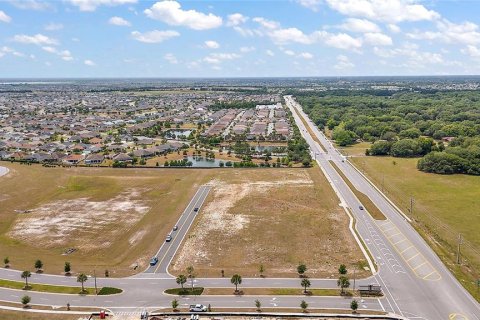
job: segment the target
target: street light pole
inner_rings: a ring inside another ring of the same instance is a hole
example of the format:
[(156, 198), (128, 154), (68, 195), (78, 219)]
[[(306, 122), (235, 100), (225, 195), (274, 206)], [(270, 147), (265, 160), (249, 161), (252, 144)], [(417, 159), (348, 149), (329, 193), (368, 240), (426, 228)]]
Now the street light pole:
[(97, 282), (96, 275), (96, 271), (94, 268), (94, 278), (95, 288), (95, 292), (96, 296), (98, 294), (97, 289)]
[(458, 239), (457, 256), (457, 264), (460, 264), (460, 258), (461, 254), (460, 249), (462, 242), (462, 235), (460, 234), (458, 235)]

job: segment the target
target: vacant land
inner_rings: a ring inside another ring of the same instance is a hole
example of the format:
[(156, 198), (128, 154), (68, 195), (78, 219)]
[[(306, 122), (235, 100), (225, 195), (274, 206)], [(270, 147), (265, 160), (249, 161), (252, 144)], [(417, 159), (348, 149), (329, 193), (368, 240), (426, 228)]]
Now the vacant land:
[[(205, 276), (220, 277), (222, 269), (226, 278), (237, 272), (244, 276), (259, 276), (259, 268), (262, 264), (265, 269), (264, 275), (268, 277), (296, 276), (296, 268), (301, 262), (308, 266), (307, 274), (312, 277), (336, 277), (338, 267), (342, 262), (350, 266), (364, 259), (348, 228), (348, 217), (339, 206), (339, 200), (318, 168), (309, 169), (288, 169), (220, 171), (212, 182), (213, 188), (205, 205), (174, 260), (171, 270), (175, 274), (184, 273), (187, 266), (194, 265), (197, 276)], [(363, 270), (361, 276), (366, 274)]]
[[(441, 175), (425, 173), (417, 170), (416, 165), (418, 159), (406, 159), (387, 157), (365, 157), (352, 159), (356, 166), (366, 173), (399, 207), (415, 220), (417, 228), (447, 265), (461, 280), (461, 281), (478, 300), (480, 295), (474, 282), (480, 278), (480, 237), (478, 231), (480, 227), (480, 201), (478, 201), (480, 192), (480, 177), (464, 175)], [(464, 239), (464, 243), (461, 248), (464, 255), (461, 268), (455, 265), (456, 258), (457, 238), (460, 233)], [(409, 213), (411, 198), (414, 198), (413, 213)]]
[[(81, 272), (92, 273), (95, 268), (101, 275), (105, 269), (109, 270), (111, 276), (125, 275), (140, 271), (146, 266), (151, 255), (156, 251), (166, 235), (195, 192), (198, 186), (210, 180), (211, 171), (199, 171), (183, 169), (122, 169), (100, 168), (46, 168), (39, 165), (24, 165), (1, 162), (10, 169), (10, 173), (0, 178), (0, 244), (1, 260), (8, 255), (12, 269), (32, 270), (36, 259), (44, 261), (44, 272), (58, 274), (62, 273), (65, 260), (71, 262), (73, 272)], [(72, 254), (64, 255), (68, 249), (76, 249)], [(137, 270), (133, 267), (138, 264)]]

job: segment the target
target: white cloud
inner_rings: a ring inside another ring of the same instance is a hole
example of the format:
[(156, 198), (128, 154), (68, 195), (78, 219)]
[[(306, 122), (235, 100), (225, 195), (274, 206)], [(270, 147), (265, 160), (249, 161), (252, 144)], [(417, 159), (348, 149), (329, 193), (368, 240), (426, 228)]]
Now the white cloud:
[(58, 55), (62, 60), (67, 61), (72, 61), (73, 59), (73, 58), (70, 51), (68, 50), (57, 50), (57, 48), (49, 46), (42, 46), (42, 49), (47, 52)]
[(168, 53), (164, 55), (164, 59), (168, 61), (169, 63), (174, 64), (178, 64), (178, 60), (172, 53)]
[(310, 44), (313, 42), (311, 38), (300, 30), (296, 28), (287, 28), (283, 29), (271, 30), (268, 34), (274, 43), (279, 44), (284, 44), (292, 42), (304, 44)]
[(12, 20), (10, 16), (7, 15), (4, 11), (0, 10), (0, 22), (8, 23)]
[(54, 23), (52, 22), (48, 24), (43, 28), (47, 31), (55, 31), (63, 29), (63, 24), (59, 23)]
[(388, 24), (387, 26), (390, 31), (395, 33), (399, 33), (401, 32), (401, 28), (398, 26), (394, 24)]
[(433, 10), (429, 10), (420, 4), (417, 4), (415, 0), (326, 0), (326, 3), (333, 9), (344, 15), (355, 17), (363, 17), (374, 20), (395, 23), (403, 21), (411, 21), (432, 20), (440, 18), (439, 14)]
[(19, 35), (15, 35), (13, 39), (13, 41), (26, 44), (47, 45), (55, 45), (59, 44), (57, 40), (41, 34), (37, 34), (32, 36), (21, 34)]
[(267, 55), (272, 57), (275, 56), (274, 52), (270, 50), (266, 50), (266, 53)]
[(375, 46), (389, 46), (393, 44), (392, 38), (382, 33), (367, 33), (365, 34), (364, 35), (364, 42)]
[(241, 57), (239, 54), (233, 53), (212, 53), (202, 60), (210, 64), (218, 64), (225, 60), (232, 60), (237, 59)]
[(84, 64), (88, 66), (95, 66), (96, 64), (91, 60), (87, 60), (89, 59), (85, 60), (84, 59)]
[(204, 42), (205, 46), (210, 49), (216, 49), (220, 48), (220, 44), (217, 42), (212, 40), (208, 40)]
[(262, 17), (256, 17), (252, 20), (258, 23), (263, 27), (271, 30), (280, 28), (280, 24), (278, 22), (266, 19)]
[(125, 19), (121, 17), (116, 16), (112, 16), (108, 21), (109, 24), (119, 26), (131, 26), (131, 23)]
[(28, 0), (10, 0), (9, 2), (19, 9), (28, 10), (34, 10), (41, 11), (49, 9), (52, 7), (51, 4), (46, 1)]
[(340, 49), (349, 50), (356, 50), (360, 49), (362, 45), (362, 41), (360, 39), (354, 38), (347, 34), (343, 33), (335, 34), (331, 34), (323, 32), (325, 33), (321, 34), (324, 39), (325, 43), (329, 46)]
[(132, 4), (137, 2), (137, 0), (68, 0), (71, 4), (78, 7), (80, 11), (95, 11), (98, 7), (103, 5), (110, 6), (114, 6), (126, 4)]
[(416, 40), (431, 40), (429, 41), (437, 40), (448, 43), (459, 43), (469, 45), (475, 45), (480, 43), (480, 36), (479, 27), (477, 24), (470, 22), (464, 22), (460, 24), (456, 24), (449, 21), (445, 19), (436, 23), (437, 31), (415, 31), (407, 34), (406, 36), (411, 39)]
[(350, 69), (356, 66), (351, 62), (347, 56), (343, 55), (338, 55), (337, 58), (337, 62), (334, 66), (335, 69), (341, 70)]
[(340, 24), (340, 28), (348, 31), (362, 33), (373, 33), (380, 32), (380, 29), (377, 24), (365, 19), (349, 18), (341, 25)]
[(322, 0), (296, 0), (296, 2), (305, 7), (315, 12), (317, 12), (319, 9)]
[(291, 50), (285, 50), (283, 51), (286, 55), (293, 56), (295, 55), (295, 52)]
[(182, 10), (180, 4), (176, 1), (158, 1), (149, 9), (144, 10), (144, 13), (150, 18), (164, 22), (170, 25), (179, 26), (184, 26), (196, 30), (205, 30), (220, 27), (222, 24), (222, 18), (211, 13), (206, 14), (193, 10)]
[(176, 31), (170, 30), (161, 31), (157, 30), (147, 32), (143, 33), (136, 31), (131, 32), (131, 35), (135, 40), (146, 43), (159, 43), (172, 38), (177, 37), (181, 34)]
[(250, 47), (244, 46), (246, 47), (241, 47), (240, 50), (240, 52), (245, 53), (252, 52), (256, 50), (255, 47), (251, 46)]
[(245, 16), (239, 13), (236, 13), (228, 15), (226, 25), (229, 26), (237, 26), (244, 23), (248, 20), (248, 17)]
[(2, 46), (4, 47), (0, 48), (0, 57), (2, 57), (7, 54), (9, 54), (13, 55), (17, 57), (25, 57), (25, 54), (22, 53), (15, 50), (15, 49), (6, 46)]
[(312, 54), (308, 52), (303, 52), (299, 54), (298, 57), (305, 59), (312, 59), (314, 58), (313, 54)]
[(461, 52), (472, 57), (476, 58), (480, 57), (480, 48), (477, 47), (472, 45), (468, 45), (466, 48), (461, 50)]

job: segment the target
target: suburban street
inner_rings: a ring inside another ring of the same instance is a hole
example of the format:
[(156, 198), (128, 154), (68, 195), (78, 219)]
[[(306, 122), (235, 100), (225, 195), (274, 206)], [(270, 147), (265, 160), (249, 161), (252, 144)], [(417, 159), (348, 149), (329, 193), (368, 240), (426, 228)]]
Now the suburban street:
[[(480, 319), (480, 306), (459, 283), (448, 270), (432, 250), (408, 222), (408, 217), (403, 216), (374, 186), (347, 161), (309, 119), (300, 106), (291, 96), (285, 96), (286, 103), (291, 111), (302, 134), (309, 144), (317, 163), (325, 173), (342, 201), (353, 213), (357, 222), (356, 228), (376, 261), (379, 269), (374, 278), (378, 284), (382, 286), (386, 300), (384, 304), (386, 310), (393, 312), (412, 319)], [(361, 204), (334, 168), (329, 161), (333, 161), (357, 189), (368, 196), (388, 219), (384, 221), (376, 221), (364, 210), (358, 209)], [(313, 138), (299, 116), (302, 116), (324, 149)]]

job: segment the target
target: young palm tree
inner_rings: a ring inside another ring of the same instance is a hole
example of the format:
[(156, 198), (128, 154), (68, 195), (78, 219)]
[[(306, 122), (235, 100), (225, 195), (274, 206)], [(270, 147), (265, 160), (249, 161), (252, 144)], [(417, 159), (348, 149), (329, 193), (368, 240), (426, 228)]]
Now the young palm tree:
[(304, 278), (303, 280), (302, 278), (301, 284), (303, 288), (304, 286), (304, 292), (306, 295), (307, 291), (307, 287), (310, 287), (311, 285), (311, 283), (309, 279), (308, 278)]
[(306, 301), (302, 300), (300, 306), (302, 310), (304, 313), (306, 312), (308, 307), (308, 303)]
[(184, 275), (183, 274), (179, 275), (176, 279), (176, 283), (181, 285), (181, 286), (182, 292), (184, 288), (183, 286), (186, 282), (187, 281), (187, 277)]
[(344, 288), (348, 288), (350, 285), (350, 283), (348, 277), (341, 275), (337, 281), (337, 287), (338, 285), (341, 289), (341, 293), (343, 296), (344, 292)]
[(256, 309), (257, 311), (261, 311), (261, 302), (257, 299), (256, 301), (255, 299), (255, 303)]
[(43, 267), (43, 264), (41, 260), (38, 259), (38, 261), (37, 259), (34, 266), (37, 270), (38, 273)]
[(238, 274), (234, 274), (231, 279), (231, 283), (235, 285), (235, 292), (238, 292), (238, 285), (242, 283), (242, 277)]
[(77, 282), (80, 282), (82, 287), (82, 293), (85, 292), (84, 287), (84, 281), (85, 283), (88, 279), (87, 275), (86, 275), (83, 273), (82, 273), (77, 276)]
[(25, 279), (25, 288), (28, 288), (29, 287), (28, 282), (28, 278), (31, 277), (31, 272), (29, 271), (23, 271), (21, 275), (21, 278)]
[(348, 274), (347, 273), (347, 269), (345, 265), (343, 264), (341, 264), (338, 270), (339, 272), (339, 274), (344, 275)]

